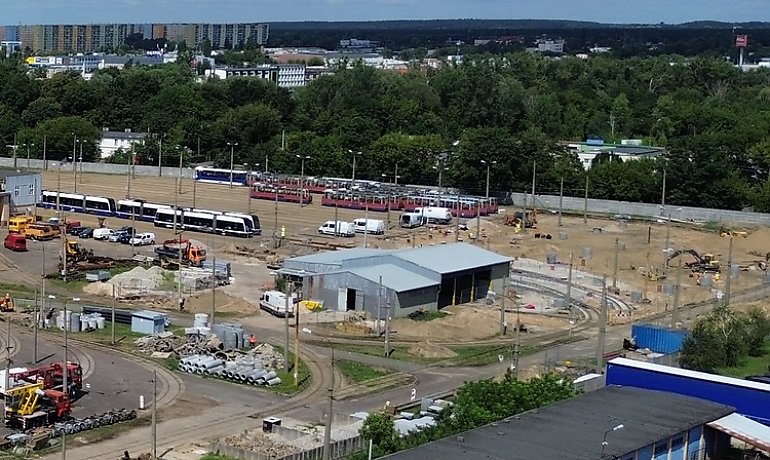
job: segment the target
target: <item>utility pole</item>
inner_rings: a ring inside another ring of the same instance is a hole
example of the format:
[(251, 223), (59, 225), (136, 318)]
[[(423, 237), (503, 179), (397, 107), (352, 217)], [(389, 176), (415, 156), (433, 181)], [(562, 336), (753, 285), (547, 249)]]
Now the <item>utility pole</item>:
[(537, 166), (536, 159), (533, 163), (532, 186), (531, 190), (532, 196), (532, 201), (533, 215), (535, 214), (536, 210), (536, 195), (535, 197), (536, 189), (536, 176)]
[(476, 218), (477, 222), (476, 229), (476, 240), (477, 244), (481, 244), (480, 227), (481, 213), (480, 215), (481, 206), (481, 202), (480, 200), (476, 200)]
[(151, 444), (151, 454), (152, 460), (157, 460), (157, 371), (153, 369), (153, 402), (151, 414), (151, 432), (152, 437)]
[(126, 195), (126, 199), (130, 199), (131, 191), (131, 166), (133, 154), (129, 154), (128, 156), (127, 165), (127, 180)]
[(560, 191), (559, 200), (558, 221), (558, 227), (562, 227), (562, 221), (563, 199), (564, 177), (563, 179), (563, 176), (560, 180)]
[(390, 345), (389, 341), (390, 337), (390, 320), (391, 310), (390, 312), (391, 307), (390, 296), (388, 296), (385, 308), (386, 312), (385, 325), (385, 350), (384, 356), (388, 357), (390, 353)]
[(619, 253), (620, 249), (619, 238), (616, 238), (615, 241), (614, 263), (613, 274), (613, 290), (617, 290), (618, 263)]
[[(276, 188), (274, 189), (275, 195), (275, 207), (274, 211), (275, 217), (275, 227), (274, 234), (275, 244), (275, 248), (278, 248), (280, 239), (279, 227), (279, 218), (278, 195), (278, 189)], [(302, 193), (300, 190), (300, 194)]]
[(295, 350), (293, 375), (295, 388), (299, 386), (299, 342), (300, 338), (299, 333), (300, 329), (300, 309), (298, 303), (295, 314)]
[(507, 286), (508, 279), (510, 275), (507, 275), (503, 280), (502, 293), (500, 303), (500, 332), (501, 336), (504, 336), (506, 332), (505, 321), (505, 300), (506, 296)]
[(331, 460), (331, 437), (333, 406), (334, 397), (333, 397), (335, 381), (334, 373), (335, 355), (334, 347), (332, 342), (328, 342), (331, 348), (331, 367), (332, 373), (331, 380), (331, 384), (327, 391), (328, 391), (328, 411), (324, 431), (324, 445), (322, 455), (322, 460)]
[[(335, 200), (335, 204), (334, 211), (335, 209), (334, 217), (335, 227), (334, 238), (337, 239), (339, 235), (340, 227), (339, 219), (338, 214), (338, 200)], [(365, 230), (366, 228), (366, 223), (365, 225)]]
[(574, 256), (574, 252), (570, 250), (570, 258), (568, 270), (568, 274), (566, 296), (566, 300), (569, 313), (570, 329), (570, 336), (573, 327), (574, 319), (572, 303), (572, 292), (571, 294), (572, 286), (573, 266)]
[[(70, 326), (70, 322), (67, 315), (67, 303), (68, 299), (65, 299), (63, 305), (63, 316), (64, 324), (63, 333), (64, 337), (63, 360), (63, 382), (62, 391), (67, 395), (68, 401), (71, 397), (71, 395), (68, 386), (68, 375), (69, 371), (68, 362), (68, 330)], [(64, 432), (62, 431), (61, 437), (62, 453), (62, 460), (66, 460), (66, 437)]]
[(584, 225), (587, 225), (587, 215), (588, 205), (589, 183), (589, 177), (587, 171), (586, 174), (584, 192), (584, 202), (583, 217), (583, 221)]
[(526, 233), (527, 223), (530, 219), (528, 217), (528, 209), (527, 198), (528, 196), (525, 190), (524, 196), (522, 212), (521, 229), (521, 233)]
[(36, 364), (38, 361), (38, 331), (39, 323), (43, 315), (45, 304), (46, 293), (45, 272), (45, 244), (42, 245), (41, 268), (41, 284), (40, 307), (38, 310), (39, 318), (36, 316), (35, 320), (34, 337), (34, 349), (33, 353), (34, 355), (33, 359)]
[(293, 284), (286, 279), (285, 286), (285, 309), (284, 313), (285, 327), (285, 333), (284, 366), (284, 370), (288, 373), (290, 369), (289, 350), (289, 312), (291, 297), (292, 288), (291, 284)]
[(457, 213), (455, 219), (455, 242), (459, 242), (459, 225), (461, 213), (461, 205), (459, 192), (458, 191), (457, 200)]
[(679, 304), (680, 298), (681, 282), (682, 262), (680, 257), (679, 259), (674, 294), (672, 314), (672, 322), (671, 327), (676, 328), (679, 321)]
[(606, 337), (607, 321), (608, 308), (607, 297), (607, 276), (603, 275), (602, 287), (601, 310), (599, 321), (599, 327), (596, 354), (596, 373), (603, 374), (604, 364), (604, 353)]
[(47, 154), (47, 135), (44, 135), (43, 142), (42, 156), (43, 164), (43, 169), (46, 170), (48, 169), (48, 165), (46, 156)]
[(663, 249), (663, 258), (664, 262), (663, 267), (663, 273), (666, 277), (668, 273), (668, 258), (670, 251), (670, 227), (671, 217), (669, 212), (666, 224), (666, 231), (665, 246)]
[(217, 276), (217, 272), (216, 267), (217, 267), (216, 256), (212, 254), (212, 277), (213, 281), (212, 292), (212, 301), (210, 318), (209, 325), (212, 330), (214, 325), (215, 320), (216, 304), (216, 294), (218, 282)]
[(368, 198), (365, 198), (365, 219), (366, 225), (364, 233), (364, 248), (368, 248), (368, 221), (369, 213)]
[(159, 156), (158, 161), (158, 176), (162, 178), (162, 137), (159, 137), (159, 142), (158, 144), (159, 148), (158, 152)]
[(727, 265), (727, 278), (725, 281), (725, 285), (724, 304), (729, 306), (731, 299), (731, 289), (732, 267), (733, 245), (733, 238), (731, 235), (729, 238), (728, 260)]
[(6, 325), (6, 360), (5, 379), (5, 388), (6, 392), (9, 388), (10, 382), (9, 380), (11, 363), (11, 324), (10, 317), (6, 315), (5, 319)]
[(113, 296), (111, 308), (111, 344), (115, 346), (115, 312), (117, 293), (116, 287), (113, 283), (112, 287), (112, 291)]
[(382, 275), (379, 275), (378, 295), (377, 312), (377, 316), (376, 327), (377, 337), (380, 337), (381, 333), (381, 320), (382, 298)]
[(521, 331), (520, 314), (520, 305), (517, 298), (515, 302), (516, 313), (515, 336), (513, 352), (513, 364), (514, 368), (513, 371), (514, 379), (518, 380), (519, 372), (520, 350), (520, 335)]

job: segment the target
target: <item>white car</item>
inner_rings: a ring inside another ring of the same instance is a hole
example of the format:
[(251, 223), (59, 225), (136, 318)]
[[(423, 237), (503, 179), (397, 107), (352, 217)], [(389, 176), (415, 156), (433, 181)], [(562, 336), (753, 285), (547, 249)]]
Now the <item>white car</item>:
[(150, 232), (142, 233), (137, 234), (128, 241), (130, 245), (138, 246), (149, 245), (155, 244), (155, 234)]
[[(347, 237), (351, 237), (355, 236), (355, 228), (353, 224), (349, 222), (337, 221), (336, 224), (336, 234), (340, 236)], [(318, 232), (324, 235), (335, 235), (335, 221), (326, 221), (323, 225), (319, 227)]]
[(114, 230), (107, 228), (98, 228), (93, 231), (93, 239), (98, 240), (108, 240), (109, 236), (113, 234)]

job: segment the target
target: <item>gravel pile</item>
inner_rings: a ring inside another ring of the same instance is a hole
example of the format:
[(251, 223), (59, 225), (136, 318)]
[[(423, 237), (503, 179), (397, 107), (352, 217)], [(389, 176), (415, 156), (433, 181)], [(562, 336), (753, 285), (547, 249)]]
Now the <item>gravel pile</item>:
[(100, 283), (92, 283), (84, 287), (84, 291), (90, 294), (106, 296), (113, 296), (113, 286), (115, 286), (116, 292), (119, 297), (135, 293), (140, 294), (146, 293), (155, 289), (163, 283), (165, 270), (157, 266), (146, 269), (140, 266), (138, 266), (128, 271), (115, 276), (106, 282)]

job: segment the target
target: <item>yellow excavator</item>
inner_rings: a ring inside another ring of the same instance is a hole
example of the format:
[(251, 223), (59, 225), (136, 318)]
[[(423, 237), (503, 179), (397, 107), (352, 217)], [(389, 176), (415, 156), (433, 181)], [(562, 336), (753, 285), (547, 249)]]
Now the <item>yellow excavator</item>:
[(669, 262), (680, 255), (686, 254), (690, 254), (694, 260), (684, 262), (683, 266), (694, 272), (705, 273), (720, 273), (721, 271), (720, 263), (715, 258), (713, 254), (703, 254), (702, 256), (696, 251), (692, 249), (685, 250), (680, 250), (676, 251), (669, 256), (666, 263), (670, 266)]
[(0, 312), (11, 312), (15, 311), (15, 302), (13, 298), (10, 293), (6, 293), (4, 297), (0, 301)]
[(73, 263), (87, 260), (93, 256), (93, 250), (87, 249), (80, 245), (78, 241), (66, 239), (65, 242), (65, 248), (67, 255), (68, 263)]

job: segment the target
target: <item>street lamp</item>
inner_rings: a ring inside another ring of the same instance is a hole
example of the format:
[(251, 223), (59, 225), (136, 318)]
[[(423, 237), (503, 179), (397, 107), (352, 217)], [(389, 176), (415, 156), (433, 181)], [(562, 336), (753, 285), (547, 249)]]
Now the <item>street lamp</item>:
[(73, 193), (77, 193), (77, 157), (76, 146), (80, 144), (81, 157), (82, 155), (82, 140), (75, 137), (73, 144), (73, 153), (72, 157), (73, 165)]
[[(324, 432), (324, 441), (322, 459), (325, 460), (330, 460), (331, 448), (331, 438), (332, 418), (333, 404), (334, 398), (333, 396), (335, 380), (334, 376), (335, 354), (334, 344), (326, 338), (318, 336), (318, 338), (328, 344), (331, 350), (331, 369), (332, 371), (331, 384), (328, 390), (328, 403), (329, 403)], [(307, 328), (302, 328), (303, 333), (310, 335), (313, 332)]]
[(352, 155), (352, 179), (351, 188), (355, 185), (356, 173), (356, 157), (363, 154), (362, 153), (361, 151), (354, 151), (350, 149), (348, 149), (348, 153)]
[(486, 160), (481, 160), (482, 164), (486, 165), (486, 191), (485, 198), (489, 199), (490, 185), (490, 174), (491, 166), (497, 164), (496, 160), (490, 162)]
[(620, 430), (624, 428), (624, 424), (618, 424), (612, 428), (606, 431), (605, 431), (603, 440), (602, 445), (602, 452), (601, 457), (604, 458), (605, 452), (605, 450), (608, 444), (607, 439), (608, 433)]
[[(63, 368), (62, 373), (63, 377), (62, 390), (67, 396), (68, 400), (72, 396), (68, 386), (68, 374), (69, 370), (68, 363), (68, 330), (70, 326), (70, 322), (67, 317), (67, 306), (68, 302), (80, 302), (80, 298), (75, 297), (71, 299), (65, 299), (63, 305), (63, 336), (64, 340), (63, 357)], [(62, 460), (66, 460), (66, 437), (64, 432), (61, 432)], [(54, 300), (57, 298), (53, 295), (49, 295), (48, 298)]]
[(22, 144), (22, 146), (25, 146), (27, 151), (27, 169), (30, 169), (30, 150), (31, 146), (32, 148), (36, 145), (33, 143), (29, 143), (31, 144)]
[(234, 147), (238, 145), (238, 143), (236, 142), (227, 142), (227, 145), (230, 146), (230, 174), (229, 187), (233, 189), (234, 165)]
[(305, 185), (304, 172), (305, 160), (312, 158), (308, 155), (298, 155), (298, 154), (294, 157), (301, 159), (301, 171), (300, 194), (300, 207), (304, 206), (304, 197)]

